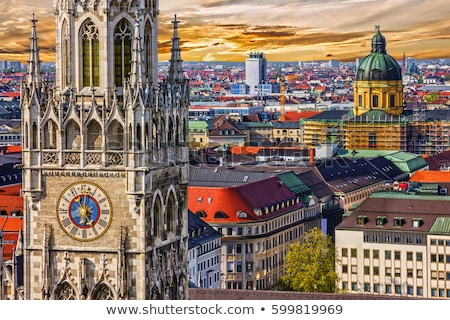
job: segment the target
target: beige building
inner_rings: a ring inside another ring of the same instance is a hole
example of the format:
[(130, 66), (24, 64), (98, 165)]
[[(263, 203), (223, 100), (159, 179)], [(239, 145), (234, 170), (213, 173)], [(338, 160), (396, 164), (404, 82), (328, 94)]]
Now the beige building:
[(168, 80), (163, 84), (157, 84), (157, 66), (158, 2), (139, 0), (124, 5), (121, 1), (97, 2), (55, 1), (56, 27), (56, 86), (52, 89), (41, 79), (36, 20), (32, 19), (32, 31), (27, 81), (23, 83), (21, 97), (23, 145), (24, 246), (24, 286), (20, 289), (22, 299), (187, 299), (187, 215), (186, 198), (188, 173), (187, 126), (188, 87), (183, 76), (176, 17), (174, 21), (173, 46)]
[(413, 194), (397, 191), (374, 192), (367, 200), (366, 200), (348, 217), (335, 229), (336, 247), (338, 255), (336, 270), (339, 276), (339, 288), (346, 292), (359, 294), (384, 295), (403, 297), (432, 298), (450, 298), (450, 216), (448, 210), (450, 202), (450, 197), (438, 194), (430, 195), (423, 195)]

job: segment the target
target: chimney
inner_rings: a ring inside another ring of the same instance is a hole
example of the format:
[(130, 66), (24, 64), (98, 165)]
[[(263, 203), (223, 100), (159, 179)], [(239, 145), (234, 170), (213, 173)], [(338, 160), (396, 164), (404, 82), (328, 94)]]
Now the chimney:
[(315, 148), (310, 148), (309, 151), (309, 166), (314, 166), (315, 152)]

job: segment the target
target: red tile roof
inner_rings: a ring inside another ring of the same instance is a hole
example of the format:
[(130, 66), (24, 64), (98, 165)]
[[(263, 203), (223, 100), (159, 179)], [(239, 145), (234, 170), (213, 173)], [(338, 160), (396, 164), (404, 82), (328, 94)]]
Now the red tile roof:
[[(215, 214), (220, 211), (226, 214), (227, 218), (222, 221), (227, 223), (263, 219), (303, 207), (301, 202), (290, 205), (271, 212), (267, 214), (263, 214), (259, 216), (254, 213), (253, 209), (260, 209), (281, 203), (296, 197), (290, 189), (280, 182), (276, 176), (256, 182), (246, 184), (235, 187), (206, 187), (188, 186), (188, 209), (195, 213), (202, 211), (206, 214), (205, 221), (210, 222), (220, 222), (220, 220), (213, 218)], [(238, 218), (237, 213), (241, 211), (247, 212), (247, 218)]]
[(16, 244), (19, 236), (19, 232), (23, 229), (23, 221), (22, 217), (0, 216), (0, 229), (3, 234), (3, 257), (0, 257), (0, 259), (7, 260), (12, 259), (14, 250), (16, 248)]

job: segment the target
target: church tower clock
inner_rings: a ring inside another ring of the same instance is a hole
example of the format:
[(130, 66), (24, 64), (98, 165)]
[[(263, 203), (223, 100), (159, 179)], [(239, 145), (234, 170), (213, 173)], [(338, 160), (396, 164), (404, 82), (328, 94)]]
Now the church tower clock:
[(189, 99), (189, 86), (183, 75), (178, 34), (178, 22), (175, 16), (169, 75), (161, 83), (157, 79), (157, 33), (159, 9), (157, 0), (55, 0), (56, 32), (56, 83), (50, 86), (41, 75), (36, 19), (33, 15), (27, 78), (21, 89), (23, 151), (24, 239), (24, 299), (187, 299), (187, 190), (188, 168), (187, 119)]

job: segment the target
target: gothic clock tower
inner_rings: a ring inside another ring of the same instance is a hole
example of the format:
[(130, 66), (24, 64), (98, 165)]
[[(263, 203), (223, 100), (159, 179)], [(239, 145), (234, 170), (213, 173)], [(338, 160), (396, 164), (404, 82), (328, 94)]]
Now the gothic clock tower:
[(36, 20), (33, 15), (30, 54), (27, 80), (22, 84), (21, 95), (23, 146), (23, 182), (25, 235), (24, 240), (24, 299), (187, 299), (187, 184), (188, 172), (187, 119), (189, 99), (188, 82), (183, 76), (176, 16), (173, 22), (174, 30), (169, 75), (159, 83), (157, 72), (157, 50), (158, 0), (55, 0), (56, 32), (56, 84), (51, 86), (41, 76)]

